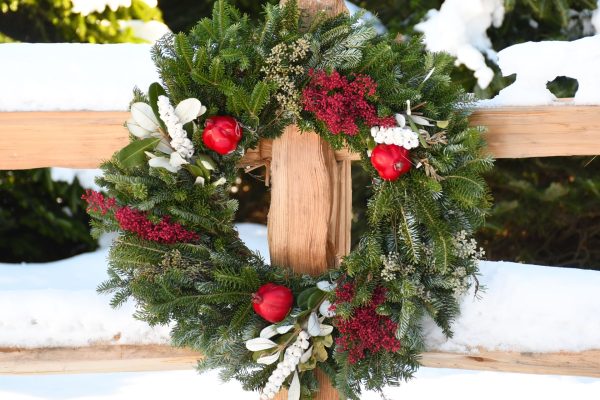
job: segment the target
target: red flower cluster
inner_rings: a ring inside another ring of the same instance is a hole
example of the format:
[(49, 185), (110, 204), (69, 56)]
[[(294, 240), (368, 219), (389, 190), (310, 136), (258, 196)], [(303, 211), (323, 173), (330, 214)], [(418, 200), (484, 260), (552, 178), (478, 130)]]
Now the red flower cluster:
[(149, 221), (145, 213), (128, 207), (117, 207), (115, 198), (106, 198), (102, 193), (90, 190), (86, 190), (85, 194), (81, 196), (88, 204), (87, 210), (99, 212), (103, 215), (113, 210), (115, 218), (123, 230), (134, 233), (144, 239), (161, 243), (172, 244), (172, 243), (197, 241), (199, 237), (197, 233), (187, 230), (180, 224), (170, 222), (169, 217), (163, 217), (160, 223), (154, 223)]
[(90, 211), (99, 212), (104, 215), (110, 210), (116, 207), (116, 202), (114, 198), (109, 198), (105, 197), (102, 193), (88, 189), (81, 197), (84, 200), (88, 203), (87, 211), (90, 212)]
[(160, 223), (154, 223), (148, 220), (145, 213), (126, 206), (115, 210), (115, 216), (121, 228), (126, 231), (132, 232), (144, 239), (161, 243), (165, 243), (169, 244), (181, 242), (189, 242), (198, 240), (199, 236), (194, 232), (189, 231), (179, 224), (170, 222), (168, 217), (163, 217)]
[[(369, 305), (354, 310), (353, 316), (349, 320), (337, 319), (336, 324), (341, 336), (335, 341), (340, 351), (349, 351), (348, 360), (352, 365), (366, 357), (365, 352), (376, 353), (380, 351), (396, 352), (400, 349), (401, 345), (400, 341), (394, 336), (398, 326), (389, 317), (380, 315), (376, 313), (376, 308), (385, 302), (385, 289), (380, 287), (375, 290)], [(339, 286), (336, 290), (336, 304), (350, 301), (354, 298), (355, 288), (352, 284), (347, 284)]]
[(311, 80), (308, 85), (303, 91), (303, 102), (305, 110), (314, 113), (318, 119), (322, 120), (333, 134), (343, 133), (353, 136), (359, 132), (358, 121), (361, 120), (369, 126), (382, 126), (389, 127), (395, 125), (395, 119), (391, 117), (381, 118), (377, 116), (377, 112), (374, 106), (368, 102), (368, 97), (373, 97), (376, 93), (377, 85), (369, 75), (355, 74), (352, 83), (346, 77), (341, 75), (335, 70), (330, 76), (323, 70), (315, 71), (310, 69), (309, 74)]

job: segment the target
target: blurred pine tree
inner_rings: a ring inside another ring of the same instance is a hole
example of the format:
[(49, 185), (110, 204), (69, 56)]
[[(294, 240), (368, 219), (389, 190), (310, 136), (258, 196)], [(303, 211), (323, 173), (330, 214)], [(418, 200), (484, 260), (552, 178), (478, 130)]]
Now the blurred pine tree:
[[(38, 262), (51, 261), (71, 256), (97, 248), (97, 242), (89, 235), (89, 218), (85, 210), (84, 202), (80, 199), (83, 189), (76, 180), (72, 184), (52, 181), (49, 168), (24, 171), (0, 171), (0, 262)], [(0, 0), (0, 43), (16, 41), (41, 42), (76, 42), (111, 43), (137, 41), (132, 30), (122, 27), (120, 21), (137, 20), (161, 20), (161, 13), (157, 8), (151, 7), (143, 0), (131, 0), (131, 7), (120, 7), (114, 10), (107, 7), (101, 12), (79, 13), (74, 11), (70, 0)]]

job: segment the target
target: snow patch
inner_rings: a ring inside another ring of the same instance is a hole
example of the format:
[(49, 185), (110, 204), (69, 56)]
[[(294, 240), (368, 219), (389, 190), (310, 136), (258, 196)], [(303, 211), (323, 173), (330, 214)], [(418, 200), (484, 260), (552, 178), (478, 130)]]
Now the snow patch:
[[(129, 8), (132, 4), (132, 0), (71, 0), (72, 4), (72, 12), (81, 14), (86, 16), (92, 13), (102, 13), (107, 7), (116, 12), (119, 7)], [(142, 0), (151, 8), (157, 7), (158, 3), (157, 0)]]
[(415, 30), (424, 33), (424, 42), (428, 50), (435, 52), (447, 52), (456, 57), (456, 65), (463, 64), (474, 72), (480, 87), (485, 88), (489, 85), (494, 75), (493, 70), (487, 66), (485, 56), (493, 62), (496, 62), (496, 54), (492, 48), (492, 44), (486, 32), (489, 26), (500, 27), (503, 21), (505, 9), (502, 0), (446, 0), (441, 6), (440, 10), (430, 9), (423, 21), (415, 26)]
[(593, 12), (593, 16), (592, 17), (591, 22), (594, 27), (597, 34), (600, 34), (600, 0), (598, 0), (597, 9)]
[(95, 183), (95, 178), (102, 175), (102, 170), (98, 169), (75, 169), (67, 168), (53, 167), (51, 170), (51, 177), (53, 181), (60, 181), (72, 184), (75, 179), (77, 179), (82, 187), (86, 189), (91, 189), (97, 191), (103, 190)]
[(502, 90), (497, 96), (490, 100), (480, 102), (480, 106), (523, 105), (542, 105), (553, 104), (557, 98), (546, 88), (546, 84), (559, 76), (564, 76), (577, 79), (579, 87), (574, 99), (573, 104), (600, 104), (600, 77), (597, 71), (600, 64), (600, 34), (572, 41), (556, 41), (528, 42), (511, 46), (498, 53), (500, 67), (504, 76), (516, 74), (515, 82)]
[(462, 298), (460, 316), (453, 325), (454, 337), (447, 340), (441, 331), (430, 318), (424, 322), (428, 348), (446, 351), (471, 351), (480, 348), (489, 350), (542, 352), (579, 351), (600, 348), (600, 299), (597, 294), (600, 289), (600, 271), (547, 267), (504, 262), (484, 262), (480, 263), (480, 284), (486, 288), (478, 300), (473, 295), (473, 291)]
[(158, 81), (159, 77), (150, 56), (151, 45), (139, 44), (43, 44), (12, 43), (0, 45), (0, 94), (0, 111), (59, 111), (66, 110), (123, 111), (127, 110), (132, 97), (132, 88), (137, 86), (144, 90), (153, 82)]
[(152, 21), (132, 20), (124, 20), (119, 22), (122, 29), (131, 28), (133, 32), (134, 37), (143, 41), (150, 43), (154, 43), (165, 35), (172, 32), (167, 25), (159, 21), (151, 20)]

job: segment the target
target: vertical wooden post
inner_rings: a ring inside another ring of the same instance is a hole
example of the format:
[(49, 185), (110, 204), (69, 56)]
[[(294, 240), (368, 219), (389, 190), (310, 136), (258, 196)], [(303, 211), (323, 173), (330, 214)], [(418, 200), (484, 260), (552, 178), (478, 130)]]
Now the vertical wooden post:
[[(336, 161), (334, 152), (328, 144), (316, 134), (311, 132), (300, 133), (297, 127), (291, 126), (285, 130), (284, 134), (273, 142), (271, 166), (271, 177), (272, 181), (271, 200), (268, 222), (268, 236), (271, 260), (272, 264), (290, 267), (299, 272), (318, 274), (337, 265), (341, 256), (346, 255), (350, 248), (351, 196), (350, 160)], [(302, 18), (301, 27), (308, 26), (312, 17), (317, 13), (323, 11), (332, 16), (347, 11), (342, 0), (299, 0)], [(323, 400), (339, 399), (337, 393), (325, 376), (318, 370), (321, 390), (316, 399)], [(277, 399), (287, 399), (287, 393), (281, 393)]]

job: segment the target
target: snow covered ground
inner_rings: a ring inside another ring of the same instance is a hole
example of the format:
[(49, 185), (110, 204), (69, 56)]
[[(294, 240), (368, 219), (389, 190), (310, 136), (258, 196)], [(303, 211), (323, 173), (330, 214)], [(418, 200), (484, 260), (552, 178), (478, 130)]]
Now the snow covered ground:
[[(430, 346), (448, 350), (465, 350), (474, 345), (487, 348), (537, 351), (578, 350), (600, 347), (600, 300), (597, 295), (600, 285), (600, 272), (531, 266), (518, 264), (485, 262), (481, 264), (482, 282), (488, 289), (480, 302), (467, 295), (463, 301), (463, 316), (455, 323), (456, 337), (450, 341), (445, 341), (431, 323), (426, 323)], [(105, 278), (107, 248), (95, 252), (48, 264), (0, 264), (0, 346), (72, 346), (96, 343), (164, 343), (168, 341), (168, 327), (152, 328), (132, 318), (133, 305), (129, 304), (116, 311), (108, 306), (108, 297), (96, 295), (94, 288)], [(0, 376), (0, 400), (98, 400), (163, 399), (167, 396), (181, 400), (210, 398), (217, 395), (226, 399), (257, 399), (256, 394), (243, 392), (237, 383), (220, 384), (214, 373), (199, 376), (194, 371), (42, 376)], [(591, 400), (600, 397), (600, 383), (599, 379), (431, 369), (422, 368), (415, 379), (399, 388), (390, 388), (387, 392), (389, 399), (414, 398), (480, 399), (483, 392), (488, 399), (522, 398), (542, 398), (549, 400), (569, 398)], [(266, 227), (253, 224), (238, 224), (240, 235), (248, 245), (268, 258)], [(376, 393), (367, 393), (363, 399), (377, 399)]]
[[(200, 376), (193, 371), (176, 371), (172, 372), (71, 375), (37, 376), (0, 376), (0, 400), (154, 400), (172, 399), (183, 400), (203, 400), (219, 398), (225, 400), (256, 400), (259, 396), (255, 393), (244, 392), (238, 383), (232, 382), (225, 384), (220, 383), (216, 373), (208, 373)], [(600, 392), (600, 379), (515, 374), (422, 368), (417, 373), (416, 378), (398, 388), (390, 388), (385, 391), (390, 400), (410, 399), (431, 400), (436, 399), (459, 400), (503, 400), (507, 399), (580, 400), (598, 400)], [(381, 398), (375, 393), (365, 393), (362, 400), (375, 400)]]

